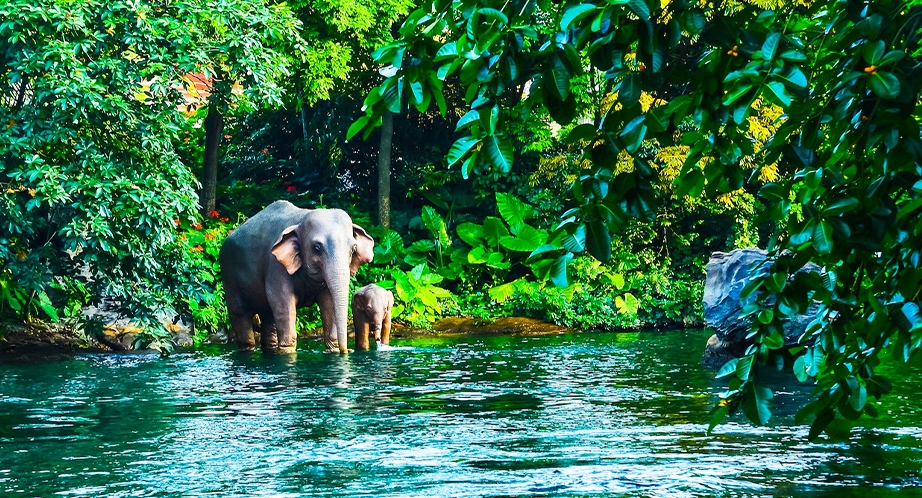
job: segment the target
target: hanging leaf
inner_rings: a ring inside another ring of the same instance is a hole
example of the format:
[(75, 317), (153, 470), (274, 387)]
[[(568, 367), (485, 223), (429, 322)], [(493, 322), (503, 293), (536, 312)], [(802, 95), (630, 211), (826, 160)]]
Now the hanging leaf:
[(588, 252), (595, 258), (600, 261), (605, 262), (609, 260), (611, 256), (611, 236), (606, 226), (601, 221), (593, 220), (586, 224), (588, 231), (586, 239)]
[(462, 157), (476, 145), (481, 141), (471, 136), (466, 136), (458, 139), (451, 147), (447, 156), (448, 164), (449, 168), (463, 158)]
[(460, 131), (468, 127), (480, 120), (480, 114), (478, 110), (472, 109), (459, 119), (458, 123), (456, 127), (456, 131)]
[(761, 51), (762, 58), (766, 61), (770, 61), (773, 59), (778, 47), (781, 38), (781, 34), (777, 32), (772, 32), (767, 36), (765, 41), (762, 46)]
[(814, 226), (813, 236), (812, 238), (815, 249), (821, 254), (827, 254), (831, 252), (833, 247), (832, 232), (832, 225), (826, 221), (822, 221)]
[(873, 92), (883, 99), (891, 99), (896, 98), (900, 91), (900, 83), (898, 78), (892, 73), (885, 71), (877, 71), (869, 75), (869, 84)]
[(569, 286), (567, 275), (567, 264), (573, 259), (573, 255), (570, 253), (566, 253), (555, 260), (551, 268), (550, 279), (557, 287), (563, 288)]
[(575, 22), (593, 13), (593, 11), (597, 9), (596, 5), (592, 4), (583, 4), (569, 7), (560, 19), (560, 29), (563, 31), (570, 29), (571, 25)]
[(507, 173), (510, 171), (513, 159), (513, 147), (511, 142), (507, 137), (499, 135), (491, 135), (484, 138), (483, 142), (484, 144), (482, 151), (485, 155), (486, 159), (493, 167), (502, 172)]

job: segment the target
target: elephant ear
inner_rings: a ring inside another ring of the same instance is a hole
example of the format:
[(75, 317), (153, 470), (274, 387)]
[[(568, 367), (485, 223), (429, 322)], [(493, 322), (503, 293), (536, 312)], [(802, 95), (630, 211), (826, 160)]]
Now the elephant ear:
[(275, 243), (271, 252), (276, 258), (285, 268), (289, 275), (293, 275), (301, 267), (302, 263), (300, 255), (300, 243), (296, 231), (297, 225), (293, 225), (286, 228)]
[(353, 235), (356, 241), (356, 248), (351, 260), (350, 267), (351, 274), (355, 275), (361, 265), (372, 261), (374, 257), (374, 241), (372, 237), (368, 235), (366, 231), (360, 226), (353, 224), (352, 227), (353, 231)]

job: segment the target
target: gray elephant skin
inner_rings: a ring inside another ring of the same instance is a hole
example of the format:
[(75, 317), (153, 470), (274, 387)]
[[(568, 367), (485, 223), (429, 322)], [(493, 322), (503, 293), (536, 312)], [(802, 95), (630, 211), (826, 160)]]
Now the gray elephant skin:
[(370, 349), (369, 340), (369, 333), (373, 332), (376, 342), (389, 346), (389, 341), (391, 326), (391, 310), (394, 304), (394, 297), (391, 291), (385, 289), (375, 284), (369, 284), (356, 291), (352, 300), (353, 320), (355, 331), (355, 350), (366, 350)]
[(232, 331), (241, 350), (254, 350), (253, 318), (259, 315), (262, 348), (287, 353), (294, 352), (296, 347), (296, 309), (317, 303), (321, 312), (325, 345), (328, 351), (347, 352), (347, 321), (350, 279), (361, 265), (372, 260), (374, 242), (364, 229), (354, 224), (347, 213), (338, 209), (301, 209), (286, 201), (276, 201), (236, 228), (223, 243), (219, 256), (219, 261)]

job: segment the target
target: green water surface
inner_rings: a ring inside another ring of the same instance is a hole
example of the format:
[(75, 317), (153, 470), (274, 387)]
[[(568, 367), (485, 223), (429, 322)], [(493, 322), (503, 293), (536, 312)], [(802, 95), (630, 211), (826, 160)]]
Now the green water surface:
[(922, 416), (918, 365), (884, 364), (895, 391), (880, 403), (881, 419), (864, 421), (847, 442), (807, 442), (807, 426), (793, 426), (793, 414), (811, 390), (782, 374), (773, 380), (778, 391), (772, 426), (759, 428), (735, 417), (706, 436), (707, 414), (723, 384), (698, 363), (708, 331), (583, 334), (537, 337), (466, 337), (394, 341), (395, 350), (341, 355), (321, 353), (319, 343), (308, 340), (294, 357), (238, 354), (232, 347), (214, 347), (161, 359), (151, 354), (86, 354), (62, 361), (18, 362), (0, 358), (0, 495), (5, 496), (535, 496), (857, 496), (922, 495)]

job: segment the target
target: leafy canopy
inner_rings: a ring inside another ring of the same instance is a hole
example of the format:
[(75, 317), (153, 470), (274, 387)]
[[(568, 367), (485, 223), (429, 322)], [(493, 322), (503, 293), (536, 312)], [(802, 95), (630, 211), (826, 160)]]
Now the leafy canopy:
[[(559, 125), (576, 124), (565, 139), (579, 147), (587, 165), (569, 188), (572, 207), (561, 218), (564, 250), (585, 250), (602, 261), (611, 257), (611, 235), (631, 219), (650, 221), (655, 215), (657, 174), (640, 151), (643, 143), (688, 148), (673, 185), (679, 195), (718, 197), (745, 188), (756, 190), (766, 208), (763, 221), (771, 227), (771, 270), (746, 290), (757, 295), (751, 348), (720, 373), (730, 377), (729, 390), (716, 408), (712, 426), (739, 408), (754, 422), (765, 424), (771, 413), (772, 390), (758, 382), (765, 365), (793, 368), (799, 378), (816, 382), (815, 400), (801, 410), (802, 419), (812, 419), (811, 437), (836, 433), (863, 414), (876, 415), (875, 400), (889, 390), (889, 381), (875, 372), (880, 352), (888, 346), (906, 360), (922, 346), (922, 243), (922, 143), (919, 125), (921, 7), (897, 0), (852, 0), (774, 3), (626, 0), (555, 3), (531, 0), (432, 0), (411, 13), (401, 28), (398, 40), (376, 51), (377, 62), (394, 73), (366, 97), (366, 114), (351, 127), (349, 135), (368, 134), (385, 110), (398, 111), (405, 102), (425, 111), (433, 102), (445, 113), (444, 82), (457, 77), (464, 89), (468, 109), (457, 122), (462, 135), (448, 153), (448, 165), (466, 174), (490, 170), (507, 172), (515, 156), (501, 111), (525, 98), (525, 109), (544, 109)], [(601, 75), (615, 100), (600, 119), (587, 123), (588, 112), (574, 95), (573, 78), (587, 72)], [(812, 300), (820, 303), (820, 312), (796, 349), (784, 351), (781, 320), (803, 311)], [(749, 132), (750, 118), (763, 101), (782, 109), (778, 128), (756, 146)], [(810, 260), (823, 269), (818, 272), (794, 272)], [(615, 167), (627, 154), (633, 167)], [(642, 96), (652, 97), (652, 105), (641, 106)]]
[(177, 243), (176, 224), (195, 224), (195, 180), (178, 156), (175, 148), (185, 116), (179, 111), (187, 73), (209, 71), (214, 61), (231, 55), (245, 91), (273, 99), (278, 86), (274, 81), (287, 73), (279, 61), (269, 61), (260, 44), (292, 34), (297, 22), (284, 7), (257, 0), (228, 0), (217, 3), (191, 1), (156, 3), (125, 1), (59, 0), (37, 3), (24, 0), (11, 0), (0, 5), (0, 154), (0, 310), (28, 317), (37, 305), (49, 315), (55, 315), (49, 299), (55, 289), (78, 304), (106, 294), (121, 302), (132, 316), (153, 321), (156, 310), (178, 299), (200, 296), (207, 291), (193, 277), (198, 268)]

